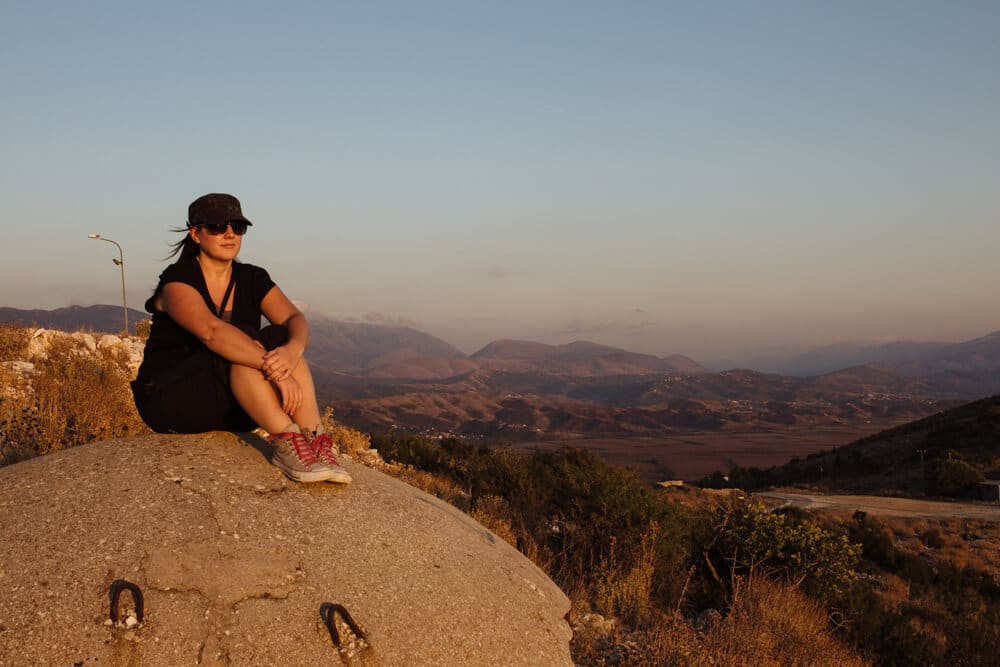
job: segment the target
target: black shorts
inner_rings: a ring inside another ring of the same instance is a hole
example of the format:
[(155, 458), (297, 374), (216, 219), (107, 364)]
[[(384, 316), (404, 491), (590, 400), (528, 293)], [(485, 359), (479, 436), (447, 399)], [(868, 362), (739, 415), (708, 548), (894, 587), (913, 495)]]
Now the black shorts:
[[(131, 385), (137, 409), (144, 422), (156, 433), (198, 433), (216, 430), (231, 431), (248, 431), (259, 427), (238, 403), (230, 388), (230, 362), (202, 345), (180, 362), (149, 377), (138, 378)], [(261, 330), (239, 327), (269, 350), (286, 343), (288, 339), (288, 328), (278, 325), (270, 325)]]

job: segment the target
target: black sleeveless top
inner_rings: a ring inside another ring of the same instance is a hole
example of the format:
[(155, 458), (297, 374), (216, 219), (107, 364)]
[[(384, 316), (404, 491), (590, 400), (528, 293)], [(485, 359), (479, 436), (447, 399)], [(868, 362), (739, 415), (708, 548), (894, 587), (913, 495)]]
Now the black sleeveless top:
[[(154, 294), (145, 302), (145, 310), (152, 314), (152, 327), (145, 348), (143, 361), (138, 373), (140, 379), (154, 376), (162, 370), (174, 366), (194, 351), (205, 347), (198, 338), (179, 325), (165, 312), (155, 311), (154, 301), (167, 283), (180, 282), (194, 287), (201, 295), (211, 312), (216, 313), (216, 307), (213, 302), (196, 256), (190, 256), (168, 266), (161, 274)], [(230, 320), (233, 325), (245, 330), (260, 330), (262, 317), (261, 302), (266, 295), (275, 285), (265, 269), (252, 265), (234, 261), (232, 267), (235, 284), (235, 291), (230, 304), (232, 309)]]

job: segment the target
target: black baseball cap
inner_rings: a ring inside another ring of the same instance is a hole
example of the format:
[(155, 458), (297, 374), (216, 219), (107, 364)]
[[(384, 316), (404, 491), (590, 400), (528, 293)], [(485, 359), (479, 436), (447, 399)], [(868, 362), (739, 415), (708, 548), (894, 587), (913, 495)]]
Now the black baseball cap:
[(239, 200), (232, 195), (219, 193), (211, 193), (199, 197), (189, 205), (188, 222), (189, 227), (215, 223), (223, 224), (235, 221), (242, 221), (251, 226), (252, 222), (243, 216)]

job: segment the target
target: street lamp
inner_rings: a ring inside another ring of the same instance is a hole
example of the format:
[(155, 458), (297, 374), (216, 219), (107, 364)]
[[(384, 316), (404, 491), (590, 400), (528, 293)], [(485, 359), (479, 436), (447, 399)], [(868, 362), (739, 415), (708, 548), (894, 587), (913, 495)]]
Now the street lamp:
[(87, 236), (92, 239), (100, 240), (112, 243), (118, 248), (120, 258), (112, 260), (121, 270), (123, 306), (125, 329), (125, 336), (129, 335), (128, 317), (128, 313), (126, 301), (125, 280), (125, 275), (123, 253), (122, 247), (116, 241), (103, 237), (99, 234), (94, 233)]

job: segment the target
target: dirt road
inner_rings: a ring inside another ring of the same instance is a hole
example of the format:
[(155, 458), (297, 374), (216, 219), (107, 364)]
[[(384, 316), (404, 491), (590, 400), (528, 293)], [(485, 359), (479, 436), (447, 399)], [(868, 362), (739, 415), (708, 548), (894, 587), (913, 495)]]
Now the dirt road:
[(816, 509), (843, 512), (853, 512), (859, 510), (875, 516), (935, 518), (971, 518), (989, 521), (1000, 521), (1000, 505), (984, 503), (965, 503), (857, 495), (820, 495), (774, 492), (761, 492), (754, 495), (764, 498), (775, 499), (805, 509)]

